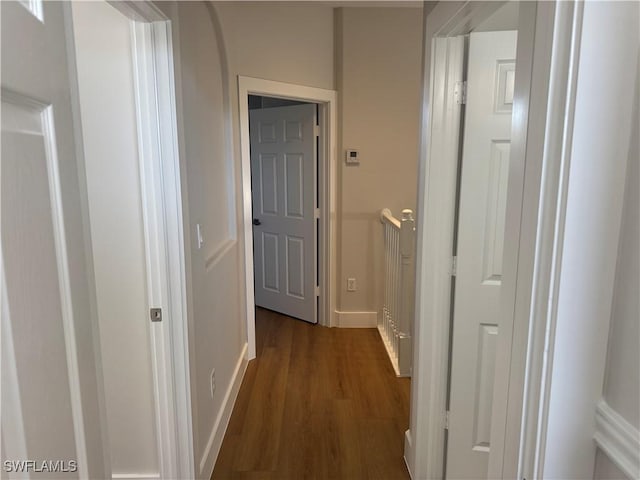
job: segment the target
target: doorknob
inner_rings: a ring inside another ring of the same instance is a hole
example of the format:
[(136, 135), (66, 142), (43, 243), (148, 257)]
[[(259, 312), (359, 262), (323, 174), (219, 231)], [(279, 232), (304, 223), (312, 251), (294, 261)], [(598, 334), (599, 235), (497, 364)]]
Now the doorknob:
[(261, 221), (258, 219), (254, 218), (252, 223), (256, 226), (261, 225)]

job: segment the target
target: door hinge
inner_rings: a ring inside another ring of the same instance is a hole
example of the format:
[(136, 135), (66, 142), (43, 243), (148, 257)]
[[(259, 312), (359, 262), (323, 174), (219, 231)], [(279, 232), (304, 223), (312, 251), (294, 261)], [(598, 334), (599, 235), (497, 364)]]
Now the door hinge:
[(454, 95), (456, 99), (456, 103), (459, 105), (463, 105), (466, 104), (467, 98), (467, 81), (458, 81), (455, 85)]
[(314, 211), (314, 217), (315, 219), (319, 219), (320, 217), (320, 210), (319, 208), (315, 208)]
[(318, 297), (320, 296), (320, 286), (315, 286), (315, 296)]
[(447, 430), (449, 429), (450, 415), (450, 411), (445, 411), (444, 416), (444, 429)]
[(158, 322), (162, 321), (162, 309), (160, 308), (150, 308), (150, 318), (152, 322)]
[(314, 125), (314, 135), (315, 137), (319, 137), (320, 135), (320, 129), (319, 125)]
[(457, 256), (453, 256), (452, 259), (451, 270), (451, 274), (452, 276), (456, 276), (457, 274)]

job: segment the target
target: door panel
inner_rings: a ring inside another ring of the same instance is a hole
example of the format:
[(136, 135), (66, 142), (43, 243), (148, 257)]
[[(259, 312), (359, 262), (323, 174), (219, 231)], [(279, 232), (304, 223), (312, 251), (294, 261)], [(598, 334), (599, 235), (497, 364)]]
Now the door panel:
[[(259, 211), (264, 215), (278, 215), (278, 187), (277, 182), (276, 155), (270, 154), (260, 154), (259, 159), (260, 181), (261, 199)], [(256, 210), (254, 201), (254, 211)]]
[(502, 265), (507, 186), (510, 148), (510, 142), (506, 140), (492, 140), (490, 145), (488, 184), (484, 231), (484, 250), (482, 254), (483, 262), (483, 284), (501, 285), (502, 275)]
[(262, 288), (269, 290), (275, 293), (280, 293), (279, 274), (279, 262), (278, 253), (279, 249), (278, 242), (279, 239), (277, 234), (266, 232), (261, 232), (262, 236), (262, 255), (260, 259), (262, 261), (263, 269), (263, 276), (262, 274), (263, 283)]
[(284, 154), (285, 170), (285, 186), (286, 190), (285, 201), (285, 211), (287, 217), (294, 218), (304, 219), (304, 209), (303, 194), (305, 190), (305, 186), (303, 183), (303, 177), (304, 167), (303, 163), (304, 157), (300, 154)]
[(511, 116), (517, 32), (476, 32), (470, 35), (466, 109), (463, 144), (454, 310), (448, 447), (447, 452), (447, 477), (452, 479), (485, 478), (487, 474), (496, 347), (499, 328), (499, 301), (502, 278), (502, 264), (511, 126)]
[(304, 239), (299, 237), (287, 236), (287, 255), (286, 259), (287, 269), (287, 295), (303, 300), (305, 292), (304, 283)]
[(472, 448), (476, 451), (484, 451), (489, 449), (492, 403), (494, 371), (496, 345), (498, 329), (496, 324), (481, 324), (479, 329), (478, 348), (476, 364), (476, 370), (477, 386), (475, 396), (475, 405)]
[(317, 306), (315, 288), (317, 250), (315, 228), (314, 201), (316, 193), (316, 146), (314, 128), (316, 121), (316, 106), (311, 104), (251, 110), (250, 115), (252, 184), (254, 234), (255, 304), (313, 323), (317, 321)]
[[(28, 446), (50, 452), (52, 456), (43, 458), (76, 458), (73, 442), (74, 436), (70, 392), (63, 388), (47, 389), (48, 385), (52, 382), (69, 385), (69, 375), (64, 333), (65, 327), (72, 319), (66, 303), (70, 294), (70, 287), (63, 272), (66, 267), (62, 242), (61, 206), (58, 200), (59, 190), (56, 141), (52, 136), (54, 126), (50, 106), (39, 104), (34, 99), (3, 90), (2, 107), (2, 177), (5, 181), (2, 187), (2, 229), (3, 260), (7, 282), (8, 320), (11, 324), (19, 386), (23, 414), (24, 428)], [(47, 422), (51, 429), (70, 441), (48, 445), (36, 438), (42, 416), (37, 414), (43, 397), (57, 412)], [(40, 292), (35, 302), (29, 292)], [(41, 368), (46, 360), (47, 368)]]
[[(2, 462), (25, 459), (63, 461), (66, 472), (51, 475), (56, 478), (103, 478), (105, 473), (98, 400), (92, 316), (88, 301), (93, 280), (88, 276), (85, 262), (87, 257), (81, 210), (82, 199), (76, 154), (66, 39), (70, 36), (70, 12), (63, 2), (0, 2), (2, 46), (0, 202), (2, 274), (1, 324), (2, 334)], [(69, 464), (77, 461), (77, 470)]]

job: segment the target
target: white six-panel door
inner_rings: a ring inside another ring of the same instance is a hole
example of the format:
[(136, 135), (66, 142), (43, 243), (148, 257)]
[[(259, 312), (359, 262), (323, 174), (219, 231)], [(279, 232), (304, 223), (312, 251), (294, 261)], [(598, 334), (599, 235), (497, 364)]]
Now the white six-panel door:
[(251, 110), (250, 115), (251, 170), (252, 179), (255, 298), (255, 304), (312, 323), (317, 323), (316, 276), (316, 259), (317, 255), (315, 210), (316, 186), (316, 139), (315, 135), (316, 105), (312, 104)]
[(455, 289), (449, 425), (447, 453), (447, 479), (486, 479), (488, 463), (496, 344), (499, 327), (499, 303), (501, 280), (507, 181), (508, 174), (517, 31), (474, 33), (470, 34), (466, 113), (464, 131)]
[(33, 459), (65, 462), (57, 465), (66, 473), (38, 475), (59, 478), (97, 478), (105, 475), (97, 394), (97, 376), (94, 353), (95, 340), (88, 301), (92, 282), (85, 267), (87, 257), (80, 206), (81, 199), (72, 114), (67, 42), (70, 27), (67, 7), (60, 2), (31, 1), (2, 3), (2, 72), (1, 234), (3, 268), (2, 303), (2, 460), (6, 475), (7, 461)]

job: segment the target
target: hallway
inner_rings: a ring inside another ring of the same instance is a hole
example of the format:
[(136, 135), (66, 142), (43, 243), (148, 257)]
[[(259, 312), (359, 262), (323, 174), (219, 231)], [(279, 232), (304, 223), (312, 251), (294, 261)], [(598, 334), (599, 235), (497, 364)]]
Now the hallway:
[(216, 480), (243, 479), (373, 479), (388, 480), (409, 478), (403, 459), (404, 432), (408, 428), (410, 379), (396, 379), (377, 331), (373, 329), (332, 329), (311, 325), (258, 307), (256, 314), (256, 333), (257, 357), (248, 366), (218, 458), (212, 478)]

